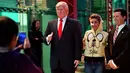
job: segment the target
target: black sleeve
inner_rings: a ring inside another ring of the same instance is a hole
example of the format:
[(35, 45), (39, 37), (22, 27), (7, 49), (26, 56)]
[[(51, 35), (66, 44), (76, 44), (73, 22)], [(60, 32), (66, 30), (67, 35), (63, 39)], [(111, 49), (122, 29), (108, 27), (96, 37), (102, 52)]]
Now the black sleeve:
[(34, 41), (35, 40), (34, 37), (33, 32), (31, 30), (28, 35), (30, 42)]
[(51, 26), (51, 22), (48, 22), (48, 24), (45, 32), (43, 38), (43, 42), (47, 45), (48, 45), (46, 39), (46, 38), (50, 33), (51, 35), (51, 31), (50, 28), (51, 30), (50, 24)]
[(17, 48), (13, 51), (20, 52), (22, 50), (18, 48)]
[(39, 42), (41, 42), (42, 44), (43, 40), (43, 35), (41, 31), (40, 30), (40, 35)]
[(105, 54), (107, 62), (111, 59), (111, 53), (112, 51), (111, 52), (112, 47), (110, 46), (112, 46), (111, 41), (113, 40), (110, 40), (111, 33), (110, 35), (111, 32), (108, 33), (108, 37), (107, 46), (105, 48)]
[(19, 58), (18, 62), (19, 60), (18, 65), (19, 63), (18, 67), (20, 72), (18, 73), (42, 73), (42, 72), (31, 60), (27, 55), (21, 54), (20, 53)]
[(29, 57), (34, 63), (34, 64), (38, 66), (38, 60), (36, 56), (36, 55), (33, 54), (31, 50), (31, 48), (28, 48), (24, 50), (24, 53), (29, 56)]
[(74, 26), (75, 28), (74, 32), (75, 30), (75, 36), (74, 34), (75, 40), (74, 38), (75, 42), (75, 60), (81, 60), (82, 50), (82, 38), (81, 25), (78, 21), (75, 22), (75, 26)]
[[(43, 42), (43, 38), (42, 40), (43, 36), (41, 31), (34, 32), (36, 31), (30, 31), (28, 35), (30, 43), (42, 43)], [(38, 38), (38, 40), (34, 39), (37, 38)]]

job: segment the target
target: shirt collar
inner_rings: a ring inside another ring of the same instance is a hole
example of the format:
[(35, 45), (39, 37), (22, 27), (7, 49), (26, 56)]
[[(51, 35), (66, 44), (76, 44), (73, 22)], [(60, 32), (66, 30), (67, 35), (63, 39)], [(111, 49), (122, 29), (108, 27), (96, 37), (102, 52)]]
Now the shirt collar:
[[(66, 15), (64, 18), (61, 19), (64, 21), (66, 21), (67, 17)], [(58, 18), (58, 21), (60, 21), (60, 18)]]
[(118, 28), (121, 30), (126, 24), (124, 23), (125, 24), (121, 24)]
[(9, 52), (8, 47), (0, 47), (0, 52), (3, 53), (8, 52), (8, 50)]

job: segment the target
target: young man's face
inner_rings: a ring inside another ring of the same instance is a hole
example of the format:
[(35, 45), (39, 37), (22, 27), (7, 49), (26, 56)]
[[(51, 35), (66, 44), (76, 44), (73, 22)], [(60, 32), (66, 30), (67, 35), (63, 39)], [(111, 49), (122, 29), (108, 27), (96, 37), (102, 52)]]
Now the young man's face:
[(100, 24), (98, 20), (95, 18), (91, 19), (90, 20), (90, 24), (92, 28), (96, 31), (98, 28)]
[(113, 16), (115, 24), (119, 26), (119, 25), (124, 24), (126, 17), (127, 16), (123, 16), (122, 17), (121, 12), (114, 12), (114, 18)]

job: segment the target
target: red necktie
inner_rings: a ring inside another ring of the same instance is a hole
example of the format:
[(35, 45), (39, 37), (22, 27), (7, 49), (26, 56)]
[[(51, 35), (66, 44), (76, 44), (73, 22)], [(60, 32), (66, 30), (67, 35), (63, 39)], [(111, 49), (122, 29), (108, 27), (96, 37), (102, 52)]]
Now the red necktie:
[(58, 30), (58, 34), (59, 38), (61, 38), (62, 32), (62, 19), (60, 19), (59, 27)]
[(116, 29), (114, 33), (113, 40), (115, 44), (115, 41), (117, 37), (118, 30), (118, 26), (116, 26)]

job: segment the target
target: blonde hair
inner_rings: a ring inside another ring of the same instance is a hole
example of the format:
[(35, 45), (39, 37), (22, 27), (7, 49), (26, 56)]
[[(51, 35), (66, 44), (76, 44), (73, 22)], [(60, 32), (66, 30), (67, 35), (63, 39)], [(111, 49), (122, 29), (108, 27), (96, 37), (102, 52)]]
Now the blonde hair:
[(69, 12), (69, 8), (67, 3), (63, 1), (61, 1), (57, 3), (55, 7), (57, 8), (62, 6), (63, 7)]
[(100, 15), (95, 13), (94, 13), (89, 17), (89, 21), (92, 19), (97, 19), (99, 21), (99, 25), (98, 30), (101, 30), (102, 32), (103, 28), (103, 24), (102, 26), (103, 21)]

